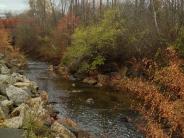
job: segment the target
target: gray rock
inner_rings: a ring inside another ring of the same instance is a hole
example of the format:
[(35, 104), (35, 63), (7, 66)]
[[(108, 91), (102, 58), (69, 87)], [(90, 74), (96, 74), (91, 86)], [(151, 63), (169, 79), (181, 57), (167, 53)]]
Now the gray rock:
[(6, 75), (4, 75), (0, 74), (0, 94), (5, 95), (6, 95), (6, 88), (10, 82), (10, 76)]
[(76, 138), (76, 136), (68, 129), (61, 124), (56, 121), (52, 124), (51, 129), (54, 133), (55, 131), (55, 133), (57, 137), (70, 138)]
[(11, 114), (12, 117), (20, 116), (24, 117), (25, 113), (25, 112), (29, 110), (29, 106), (27, 104), (23, 103), (22, 104), (13, 110)]
[(6, 116), (7, 118), (9, 114), (9, 113), (13, 106), (13, 102), (8, 100), (5, 100), (0, 102), (1, 108)]
[(73, 82), (72, 87), (76, 87), (76, 84), (74, 83)]
[(83, 83), (86, 83), (90, 85), (95, 85), (97, 82), (98, 81), (92, 78), (85, 78), (83, 81)]
[(4, 119), (6, 116), (6, 115), (3, 110), (1, 106), (0, 109), (0, 119)]
[(13, 104), (13, 102), (9, 100), (3, 100), (5, 101), (1, 101), (1, 104), (3, 107), (12, 108)]
[(20, 116), (16, 117), (15, 117), (8, 119), (7, 119), (3, 122), (3, 126), (9, 128), (17, 128), (17, 129), (22, 127), (23, 123), (23, 118)]
[(9, 68), (5, 65), (2, 65), (0, 69), (2, 75), (3, 74), (10, 74), (10, 69), (7, 69)]
[(97, 82), (96, 87), (103, 87), (103, 84), (102, 83), (98, 83)]
[(0, 95), (0, 101), (8, 100), (7, 97)]
[(69, 80), (74, 81), (76, 81), (76, 78), (74, 76), (70, 75), (69, 78)]
[(35, 82), (29, 81), (25, 82), (17, 82), (13, 85), (19, 88), (21, 88), (31, 94), (32, 92), (32, 94), (36, 94), (38, 91), (38, 86)]
[(9, 82), (10, 78), (10, 75), (0, 74), (0, 82)]
[(14, 73), (12, 74), (11, 75), (11, 84), (18, 82), (28, 82), (30, 81), (26, 78), (27, 77), (18, 73)]
[(92, 98), (90, 98), (86, 100), (86, 103), (89, 104), (94, 104), (94, 99)]
[(20, 105), (22, 103), (27, 101), (30, 97), (30, 96), (27, 92), (20, 88), (18, 88), (12, 85), (11, 85), (7, 88), (6, 89), (6, 93), (9, 99), (13, 101), (16, 105)]

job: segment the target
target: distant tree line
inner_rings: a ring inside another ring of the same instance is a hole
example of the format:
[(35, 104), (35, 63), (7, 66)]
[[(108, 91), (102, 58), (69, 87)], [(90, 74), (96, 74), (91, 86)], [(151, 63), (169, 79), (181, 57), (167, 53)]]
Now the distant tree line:
[[(75, 70), (93, 70), (104, 68), (103, 65), (111, 65), (115, 63), (119, 66), (128, 60), (133, 57), (140, 59), (145, 57), (150, 58), (156, 58), (155, 55), (160, 55), (162, 50), (169, 45), (174, 45), (182, 53), (183, 49), (182, 42), (183, 44), (183, 39), (182, 35), (184, 23), (184, 0), (58, 0), (60, 1), (52, 0), (29, 0), (30, 10), (18, 16), (17, 18), (22, 18), (32, 20), (32, 25), (22, 24), (18, 26), (16, 31), (17, 37), (17, 45), (29, 53), (33, 53), (38, 56), (55, 62), (56, 64), (63, 63), (67, 66), (72, 68), (76, 65)], [(73, 52), (75, 53), (80, 52), (77, 57), (72, 57)], [(70, 63), (66, 63), (68, 59)]]

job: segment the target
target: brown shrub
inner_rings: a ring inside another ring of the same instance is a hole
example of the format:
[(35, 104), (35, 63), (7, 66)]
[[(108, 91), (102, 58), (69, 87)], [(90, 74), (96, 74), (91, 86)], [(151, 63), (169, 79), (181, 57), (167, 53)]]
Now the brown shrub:
[[(129, 91), (135, 95), (139, 100), (143, 101), (143, 103), (142, 107), (143, 109), (148, 112), (145, 114), (149, 114), (149, 117), (152, 118), (159, 124), (164, 127), (169, 127), (167, 128), (168, 132), (168, 135), (172, 135), (181, 131), (181, 132), (180, 136), (184, 135), (184, 131), (183, 130), (184, 126), (182, 118), (175, 113), (174, 106), (173, 102), (171, 101), (166, 97), (161, 94), (155, 85), (150, 82), (146, 82), (140, 79), (130, 79), (126, 78), (128, 79), (123, 79), (120, 81), (114, 81), (112, 80), (113, 85), (115, 85), (121, 89), (122, 90), (123, 89)], [(166, 120), (167, 121), (162, 121), (162, 120)], [(152, 130), (151, 128), (150, 131)], [(177, 130), (178, 132), (175, 131)]]

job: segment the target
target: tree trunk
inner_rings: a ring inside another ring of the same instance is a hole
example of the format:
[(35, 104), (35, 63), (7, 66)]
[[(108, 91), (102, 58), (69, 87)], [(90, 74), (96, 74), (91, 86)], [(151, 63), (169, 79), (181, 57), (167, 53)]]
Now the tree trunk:
[(155, 27), (158, 35), (160, 35), (160, 31), (157, 20), (157, 14), (155, 8), (154, 0), (150, 0), (150, 3), (153, 11), (153, 15)]

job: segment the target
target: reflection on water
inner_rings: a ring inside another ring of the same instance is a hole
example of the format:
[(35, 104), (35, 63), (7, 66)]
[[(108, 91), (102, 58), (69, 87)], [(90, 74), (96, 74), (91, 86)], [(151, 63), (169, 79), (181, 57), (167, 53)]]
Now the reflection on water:
[[(133, 102), (130, 97), (130, 96), (124, 93), (115, 92), (110, 89), (100, 88), (102, 89), (92, 87), (76, 82), (67, 81), (57, 76), (53, 73), (47, 71), (47, 64), (40, 62), (34, 62), (30, 61), (28, 67), (26, 71), (26, 75), (32, 80), (36, 81), (40, 87), (40, 89), (46, 90), (48, 93), (50, 102), (57, 103), (54, 104), (54, 108), (59, 111), (61, 116), (69, 117), (76, 121), (80, 126), (82, 128), (97, 135), (96, 137), (121, 138), (139, 138), (144, 136), (137, 133), (133, 125), (127, 121), (127, 117), (132, 119), (133, 121), (138, 118), (137, 114), (131, 110), (131, 105)], [(94, 103), (90, 104), (86, 102), (88, 99), (92, 99)]]

